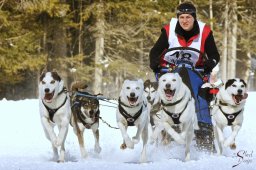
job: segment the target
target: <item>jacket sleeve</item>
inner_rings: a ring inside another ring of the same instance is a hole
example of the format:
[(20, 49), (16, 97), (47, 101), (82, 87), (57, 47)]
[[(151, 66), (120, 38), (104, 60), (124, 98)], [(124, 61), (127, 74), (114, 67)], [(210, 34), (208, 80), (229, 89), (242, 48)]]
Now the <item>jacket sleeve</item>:
[(157, 72), (158, 69), (160, 64), (160, 59), (161, 55), (166, 48), (167, 50), (169, 46), (168, 41), (166, 30), (163, 27), (161, 30), (161, 34), (160, 36), (156, 42), (153, 47), (150, 51), (149, 57), (150, 59), (150, 68), (155, 72)]
[(210, 60), (214, 61), (215, 65), (213, 66), (215, 66), (219, 63), (220, 57), (219, 53), (216, 46), (215, 41), (213, 36), (212, 31), (211, 31), (206, 39), (205, 46), (205, 52), (207, 55), (209, 59)]

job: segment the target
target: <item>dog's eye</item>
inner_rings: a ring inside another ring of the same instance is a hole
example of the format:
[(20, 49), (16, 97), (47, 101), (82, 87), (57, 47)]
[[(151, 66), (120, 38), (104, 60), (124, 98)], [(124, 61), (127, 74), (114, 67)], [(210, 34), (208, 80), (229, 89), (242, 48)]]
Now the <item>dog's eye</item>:
[(174, 82), (177, 80), (175, 79), (171, 80)]
[(130, 89), (130, 87), (125, 87), (128, 89)]
[(42, 84), (46, 84), (45, 81), (42, 81)]
[(139, 90), (140, 88), (141, 87), (136, 87), (136, 90)]
[(49, 83), (54, 84), (55, 82), (55, 80), (53, 80)]
[(233, 84), (232, 87), (237, 87), (237, 86)]
[(240, 86), (243, 88), (246, 86), (242, 85)]
[(167, 81), (165, 80), (167, 79), (163, 79), (163, 82)]

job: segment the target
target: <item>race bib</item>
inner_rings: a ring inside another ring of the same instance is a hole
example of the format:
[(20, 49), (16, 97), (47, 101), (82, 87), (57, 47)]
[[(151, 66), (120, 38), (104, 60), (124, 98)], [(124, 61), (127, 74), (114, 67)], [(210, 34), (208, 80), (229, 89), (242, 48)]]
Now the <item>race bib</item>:
[(190, 50), (185, 50), (179, 51), (181, 50), (177, 50), (175, 51), (171, 51), (165, 54), (164, 59), (166, 61), (171, 64), (177, 65), (182, 64), (188, 64), (193, 66), (197, 63), (199, 56), (199, 54)]

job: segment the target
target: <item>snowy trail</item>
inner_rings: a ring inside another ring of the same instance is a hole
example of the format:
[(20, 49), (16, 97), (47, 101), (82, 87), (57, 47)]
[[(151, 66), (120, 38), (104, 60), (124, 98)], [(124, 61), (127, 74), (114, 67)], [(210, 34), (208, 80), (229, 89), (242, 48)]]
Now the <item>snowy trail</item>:
[[(184, 146), (173, 143), (168, 146), (156, 147), (148, 144), (148, 155), (149, 163), (143, 164), (125, 163), (128, 162), (138, 162), (142, 146), (141, 142), (135, 146), (134, 150), (127, 149), (123, 151), (119, 149), (122, 139), (120, 131), (109, 127), (100, 121), (100, 144), (102, 148), (102, 152), (98, 155), (93, 152), (94, 140), (91, 130), (85, 130), (85, 139), (86, 147), (89, 152), (89, 158), (84, 160), (80, 158), (80, 152), (76, 136), (74, 135), (72, 127), (70, 126), (66, 142), (66, 162), (59, 164), (50, 160), (52, 153), (50, 142), (45, 138), (42, 127), (40, 122), (37, 99), (14, 101), (0, 100), (0, 132), (1, 136), (0, 149), (0, 170), (46, 170), (93, 169), (102, 169), (106, 170), (125, 169), (153, 170), (158, 169), (177, 169), (181, 170), (186, 169), (206, 170), (224, 169), (222, 170), (233, 169), (256, 170), (256, 128), (255, 124), (256, 114), (256, 110), (254, 107), (256, 99), (256, 92), (250, 92), (245, 108), (245, 117), (243, 126), (237, 137), (237, 148), (235, 151), (228, 149), (224, 149), (224, 156), (210, 155), (197, 151), (192, 144), (191, 151), (191, 161), (187, 162), (183, 162), (184, 156)], [(117, 127), (115, 116), (115, 108), (111, 107), (101, 106), (101, 117), (112, 126)], [(238, 152), (242, 153), (244, 150), (243, 159), (236, 156)], [(134, 134), (135, 130), (133, 127), (129, 129), (129, 134)], [(104, 102), (104, 105), (109, 105), (114, 106), (116, 105)], [(235, 168), (231, 166), (238, 164)], [(226, 129), (227, 134), (230, 129)]]

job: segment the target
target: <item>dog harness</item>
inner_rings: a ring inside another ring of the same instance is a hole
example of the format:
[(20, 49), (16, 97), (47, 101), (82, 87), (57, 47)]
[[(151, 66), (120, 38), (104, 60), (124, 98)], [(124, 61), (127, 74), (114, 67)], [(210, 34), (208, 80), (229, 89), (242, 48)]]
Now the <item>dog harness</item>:
[[(43, 104), (47, 110), (49, 114), (50, 121), (54, 123), (53, 118), (54, 114), (63, 106), (64, 106), (67, 100), (67, 95), (63, 103), (57, 108), (53, 109), (49, 107), (42, 101)], [(64, 92), (66, 92), (66, 88), (62, 88), (64, 89), (59, 93), (57, 94), (59, 95)]]
[(85, 122), (86, 117), (82, 114), (81, 115), (81, 111), (77, 112), (76, 113), (78, 118), (84, 126), (88, 129), (90, 129), (92, 125), (99, 121), (99, 117), (100, 111), (98, 110), (95, 115), (95, 121), (94, 122), (90, 124)]
[[(134, 123), (141, 114), (143, 109), (143, 106), (146, 108), (147, 107), (146, 103), (145, 105), (143, 101), (143, 105), (142, 104), (141, 108), (137, 113), (136, 112), (134, 116), (132, 116), (128, 113), (127, 112), (121, 105), (124, 105), (122, 104), (124, 103), (120, 103), (118, 107), (119, 109), (119, 111), (121, 114), (126, 120), (128, 124), (128, 126), (132, 126), (136, 125)], [(127, 107), (127, 105), (125, 105), (123, 106)], [(129, 106), (128, 106), (128, 107), (132, 108)]]
[[(181, 123), (179, 119), (180, 119), (180, 117), (187, 107), (189, 102), (191, 99), (190, 97), (188, 101), (186, 104), (186, 105), (183, 110), (179, 113), (174, 113), (167, 111), (163, 106), (163, 111), (171, 117), (174, 123), (175, 124), (179, 124)], [(163, 105), (164, 106), (173, 106), (182, 101), (183, 97), (181, 99), (173, 103), (171, 103)], [(162, 100), (161, 103), (163, 104)]]
[(244, 110), (242, 108), (240, 111), (230, 114), (225, 113), (219, 105), (220, 112), (221, 111), (226, 118), (228, 122), (228, 126), (234, 125), (233, 124), (233, 123), (235, 119), (237, 116), (238, 115)]

